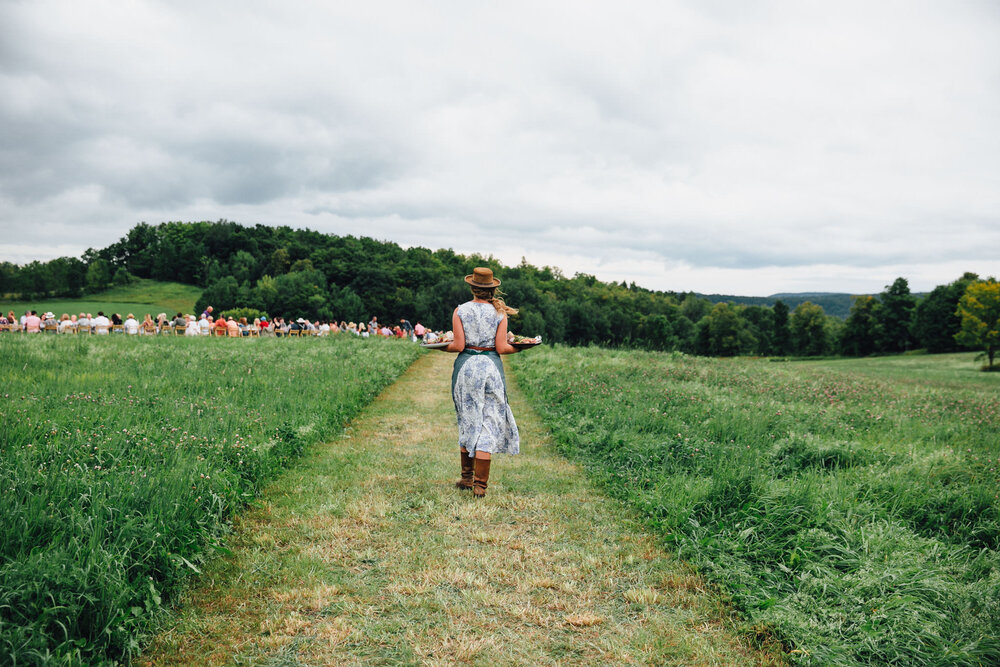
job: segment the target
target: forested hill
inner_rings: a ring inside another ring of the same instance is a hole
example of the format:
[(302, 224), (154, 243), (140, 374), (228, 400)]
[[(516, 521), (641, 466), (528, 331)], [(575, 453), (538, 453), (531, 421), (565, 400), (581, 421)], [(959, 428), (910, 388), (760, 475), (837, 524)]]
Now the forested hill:
[(730, 303), (744, 305), (762, 306), (770, 308), (779, 300), (793, 309), (803, 303), (808, 302), (821, 306), (826, 314), (842, 319), (846, 319), (854, 299), (859, 295), (853, 295), (846, 293), (789, 293), (777, 294), (765, 297), (751, 296), (738, 296), (714, 294), (699, 294), (698, 296), (713, 303)]
[(0, 262), (0, 294), (37, 298), (52, 296), (74, 297), (128, 282), (133, 277), (184, 282), (205, 288), (196, 308), (213, 305), (217, 313), (237, 307), (274, 315), (341, 321), (366, 321), (373, 316), (389, 324), (403, 318), (437, 329), (449, 329), (453, 306), (469, 298), (463, 278), (476, 266), (490, 266), (502, 280), (507, 301), (521, 311), (511, 318), (511, 330), (569, 344), (597, 344), (720, 355), (827, 354), (833, 352), (897, 351), (924, 344), (932, 332), (940, 350), (954, 347), (953, 334), (959, 325), (954, 313), (962, 279), (929, 295), (924, 329), (914, 325), (920, 310), (903, 277), (875, 299), (858, 300), (860, 329), (829, 315), (847, 316), (850, 295), (789, 295), (782, 299), (724, 296), (649, 290), (632, 284), (604, 282), (584, 273), (566, 277), (556, 267), (537, 267), (525, 262), (507, 267), (492, 257), (458, 254), (449, 249), (402, 248), (396, 243), (364, 237), (338, 236), (309, 230), (220, 222), (137, 224), (125, 237), (105, 248), (88, 250), (80, 259), (66, 257), (19, 266)]

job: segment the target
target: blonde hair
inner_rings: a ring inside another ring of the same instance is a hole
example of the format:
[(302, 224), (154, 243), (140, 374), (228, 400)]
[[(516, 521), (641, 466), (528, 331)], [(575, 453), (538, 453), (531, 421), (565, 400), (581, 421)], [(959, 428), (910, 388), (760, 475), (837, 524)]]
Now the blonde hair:
[(492, 304), (498, 313), (512, 315), (517, 313), (518, 309), (508, 306), (501, 297), (505, 294), (496, 288), (482, 288), (473, 286), (470, 290), (475, 298), (487, 301)]

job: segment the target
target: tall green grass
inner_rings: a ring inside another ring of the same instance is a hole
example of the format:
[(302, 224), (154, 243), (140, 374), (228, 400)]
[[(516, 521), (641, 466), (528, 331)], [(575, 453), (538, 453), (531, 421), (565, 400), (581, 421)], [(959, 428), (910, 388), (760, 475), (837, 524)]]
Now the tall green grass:
[(885, 379), (858, 364), (776, 364), (765, 361), (696, 359), (678, 355), (551, 347), (515, 357), (510, 362), (519, 382), (553, 430), (564, 453), (584, 464), (612, 493), (638, 508), (671, 545), (721, 588), (753, 629), (784, 640), (794, 661), (810, 665), (895, 664), (1000, 664), (1000, 383), (962, 380), (956, 369), (936, 370), (928, 357), (917, 357), (909, 374), (898, 359)]
[(229, 340), (141, 337), (57, 337), (0, 335), (0, 663), (86, 663), (127, 659), (137, 651), (140, 637), (176, 593), (180, 584), (212, 553), (223, 551), (226, 520), (307, 446), (336, 432), (419, 355), (417, 347), (396, 341), (339, 337), (305, 343), (279, 339)]

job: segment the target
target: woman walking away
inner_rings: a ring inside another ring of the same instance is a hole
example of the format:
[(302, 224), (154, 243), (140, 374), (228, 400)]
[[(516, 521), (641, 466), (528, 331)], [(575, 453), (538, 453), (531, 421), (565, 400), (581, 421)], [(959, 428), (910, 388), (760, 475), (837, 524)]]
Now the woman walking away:
[(458, 353), (452, 376), (452, 393), (458, 421), (461, 468), (461, 478), (455, 485), (462, 489), (472, 489), (476, 498), (485, 496), (488, 484), (492, 454), (519, 454), (519, 436), (517, 427), (507, 399), (501, 354), (510, 354), (519, 351), (507, 342), (507, 315), (518, 311), (507, 306), (497, 293), (500, 280), (494, 278), (491, 269), (478, 267), (465, 280), (470, 286), (473, 299), (455, 308), (452, 324), (454, 339), (445, 350)]

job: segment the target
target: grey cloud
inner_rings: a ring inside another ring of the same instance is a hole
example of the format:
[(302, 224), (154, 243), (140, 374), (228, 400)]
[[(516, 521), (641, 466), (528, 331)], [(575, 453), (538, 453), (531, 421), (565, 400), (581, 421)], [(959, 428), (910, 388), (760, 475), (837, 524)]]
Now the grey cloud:
[(563, 270), (608, 270), (626, 278), (630, 268), (662, 289), (697, 271), (742, 283), (783, 273), (802, 283), (812, 269), (838, 281), (887, 268), (941, 266), (942, 275), (963, 260), (995, 267), (988, 251), (1000, 242), (1000, 134), (996, 126), (1000, 89), (983, 84), (1000, 76), (997, 12), (990, 4), (908, 5), (904, 16), (892, 7), (849, 1), (833, 13), (816, 5), (650, 2), (624, 8), (521, 4), (418, 8), (402, 1), (389, 7), (202, 3), (141, 4), (109, 9), (55, 1), (0, 5), (0, 231), (11, 253), (42, 247), (47, 237), (84, 247), (112, 242), (140, 220), (219, 219), (308, 226), (332, 233), (368, 233), (406, 245), (451, 246), (455, 234), (473, 228), (484, 246), (568, 262)]

